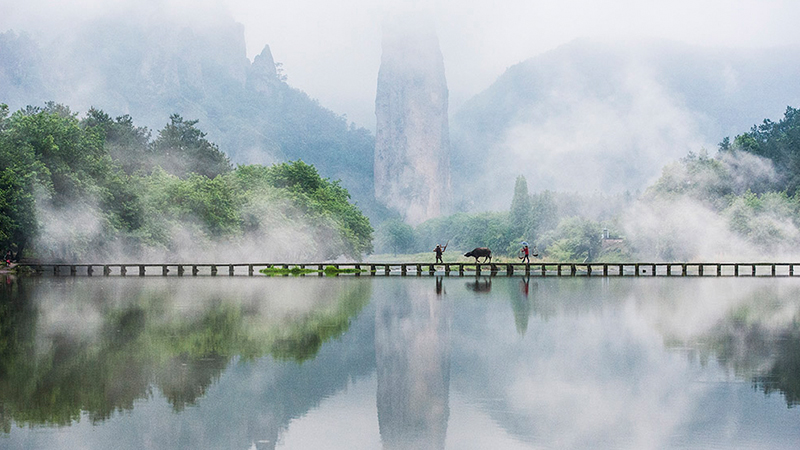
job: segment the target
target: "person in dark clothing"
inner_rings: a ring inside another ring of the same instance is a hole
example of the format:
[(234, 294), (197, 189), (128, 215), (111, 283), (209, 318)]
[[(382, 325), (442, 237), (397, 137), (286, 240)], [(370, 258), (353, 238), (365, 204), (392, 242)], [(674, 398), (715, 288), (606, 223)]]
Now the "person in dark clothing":
[(438, 243), (434, 250), (434, 252), (436, 256), (436, 263), (443, 263), (442, 256), (443, 252), (446, 250), (447, 245), (446, 243), (443, 247), (439, 244)]

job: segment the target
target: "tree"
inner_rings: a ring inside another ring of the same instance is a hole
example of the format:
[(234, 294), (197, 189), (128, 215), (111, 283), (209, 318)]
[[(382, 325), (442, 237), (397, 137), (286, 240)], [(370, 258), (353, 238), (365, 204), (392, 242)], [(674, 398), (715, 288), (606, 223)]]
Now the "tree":
[(514, 193), (512, 200), (509, 219), (512, 234), (516, 237), (525, 239), (530, 231), (532, 215), (531, 206), (531, 199), (529, 194), (526, 180), (524, 176), (520, 175), (516, 178)]
[(52, 195), (54, 204), (69, 202), (71, 199), (83, 197), (96, 186), (95, 180), (104, 177), (111, 168), (111, 161), (103, 147), (103, 136), (95, 130), (85, 130), (81, 128), (75, 114), (65, 106), (49, 102), (44, 108), (32, 107), (15, 112), (10, 118), (7, 131), (9, 143), (16, 152), (32, 152), (36, 160), (42, 163), (48, 170), (37, 173), (40, 182), (48, 188), (48, 194)]
[(226, 156), (195, 127), (196, 121), (185, 121), (176, 114), (152, 144), (147, 128), (136, 127), (128, 115), (113, 119), (102, 111), (92, 108), (82, 121), (65, 106), (48, 102), (44, 108), (30, 107), (9, 116), (7, 107), (0, 104), (0, 248), (24, 249), (31, 241), (37, 257), (64, 258), (107, 257), (122, 246), (125, 252), (175, 249), (181, 234), (192, 234), (197, 249), (210, 248), (218, 242), (240, 241), (246, 234), (275, 227), (289, 229), (306, 239), (305, 255), (330, 259), (343, 255), (355, 258), (372, 251), (372, 228), (367, 218), (350, 199), (350, 193), (337, 182), (322, 178), (315, 167), (300, 161), (271, 166), (241, 166), (232, 172)]
[(102, 138), (99, 134), (81, 129), (75, 115), (65, 106), (49, 102), (44, 108), (30, 107), (16, 112), (7, 119), (7, 109), (2, 107), (2, 131), (0, 135), (0, 161), (0, 205), (0, 231), (6, 247), (16, 245), (20, 254), (38, 233), (41, 219), (37, 217), (37, 201), (49, 202), (57, 209), (80, 198), (89, 197), (102, 199), (107, 192), (98, 186), (97, 180), (107, 177), (112, 168), (111, 161), (103, 151)]
[(561, 221), (556, 229), (547, 236), (546, 243), (546, 251), (551, 258), (562, 261), (594, 261), (600, 253), (602, 242), (602, 228), (600, 224), (594, 221), (578, 217), (571, 217)]
[(552, 192), (546, 190), (534, 196), (532, 200), (532, 233), (539, 234), (554, 229), (558, 223), (558, 209)]
[(398, 219), (393, 219), (384, 222), (379, 228), (378, 233), (380, 244), (382, 247), (391, 249), (395, 255), (399, 252), (410, 252), (414, 244), (415, 238), (413, 227)]
[(121, 165), (126, 173), (131, 174), (138, 170), (149, 172), (153, 167), (153, 155), (150, 142), (152, 132), (146, 127), (138, 127), (134, 125), (133, 120), (129, 115), (118, 116), (115, 120), (101, 110), (90, 108), (85, 118), (81, 120), (81, 125), (86, 128), (97, 128), (103, 134), (105, 146), (111, 158)]
[(783, 177), (782, 186), (776, 186), (776, 190), (785, 190), (792, 196), (800, 187), (800, 110), (787, 106), (783, 119), (777, 122), (773, 122), (767, 119), (760, 125), (751, 127), (750, 132), (736, 136), (732, 148), (751, 153), (772, 160), (778, 173)]
[(7, 106), (3, 104), (0, 108), (0, 249), (9, 249), (15, 247), (17, 252), (21, 254), (30, 239), (36, 234), (38, 227), (35, 210), (35, 200), (34, 193), (37, 180), (37, 173), (46, 171), (45, 167), (37, 161), (31, 149), (27, 147), (16, 147), (9, 141), (6, 129), (8, 111)]
[(337, 182), (322, 178), (315, 167), (299, 160), (266, 167), (257, 165), (239, 166), (234, 173), (236, 184), (240, 189), (252, 192), (265, 189), (277, 189), (276, 196), (287, 200), (299, 211), (289, 214), (294, 221), (317, 229), (319, 236), (328, 236), (324, 245), (326, 258), (332, 258), (344, 254), (355, 258), (372, 251), (372, 228), (367, 217), (354, 204), (350, 203), (350, 193)]
[(170, 173), (183, 177), (193, 172), (210, 178), (232, 171), (231, 164), (227, 156), (213, 143), (205, 139), (206, 134), (194, 126), (200, 121), (196, 120), (185, 121), (179, 114), (171, 114), (170, 123), (158, 132), (158, 137), (153, 143), (153, 152), (159, 164)]

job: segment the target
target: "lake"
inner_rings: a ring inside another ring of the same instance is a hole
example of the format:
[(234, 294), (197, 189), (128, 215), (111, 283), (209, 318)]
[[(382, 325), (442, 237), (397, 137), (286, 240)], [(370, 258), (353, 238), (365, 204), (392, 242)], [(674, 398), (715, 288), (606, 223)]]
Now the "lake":
[(800, 285), (800, 278), (556, 278), (424, 276), (254, 277), (0, 277), (0, 449), (541, 449), (694, 449), (727, 448), (795, 449), (800, 441)]

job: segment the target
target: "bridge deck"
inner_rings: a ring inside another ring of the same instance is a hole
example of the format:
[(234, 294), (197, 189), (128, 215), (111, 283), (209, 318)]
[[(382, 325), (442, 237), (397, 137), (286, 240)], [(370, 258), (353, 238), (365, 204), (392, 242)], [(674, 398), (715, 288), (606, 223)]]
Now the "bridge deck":
[(731, 276), (735, 277), (744, 276), (794, 276), (795, 269), (800, 263), (721, 263), (717, 262), (663, 263), (568, 263), (548, 262), (527, 264), (515, 263), (455, 263), (433, 264), (428, 262), (414, 263), (349, 262), (345, 263), (178, 263), (156, 264), (131, 263), (109, 264), (27, 263), (23, 263), (18, 266), (30, 268), (35, 274), (59, 276), (128, 275), (192, 276), (205, 275), (215, 276), (221, 273), (231, 276), (241, 275), (254, 276), (263, 268), (284, 269), (305, 269), (315, 271), (304, 275), (326, 275), (325, 268), (330, 268), (327, 273), (337, 275), (344, 270), (356, 271), (346, 274), (355, 276), (398, 275), (435, 275), (544, 276)]

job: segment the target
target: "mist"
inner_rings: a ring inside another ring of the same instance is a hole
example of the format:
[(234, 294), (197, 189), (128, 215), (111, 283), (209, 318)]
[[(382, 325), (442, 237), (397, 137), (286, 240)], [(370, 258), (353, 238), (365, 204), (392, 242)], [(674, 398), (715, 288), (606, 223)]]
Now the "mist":
[(268, 43), (272, 47), (276, 60), (282, 62), (292, 84), (362, 126), (374, 126), (373, 104), (380, 53), (381, 22), (387, 14), (410, 10), (426, 10), (435, 18), (447, 69), (452, 111), (486, 87), (508, 67), (581, 37), (611, 37), (634, 41), (646, 36), (670, 39), (695, 45), (752, 48), (799, 44), (800, 39), (794, 31), (793, 19), (800, 13), (800, 5), (780, 1), (724, 0), (680, 1), (667, 4), (648, 2), (634, 5), (622, 0), (599, 3), (582, 0), (556, 2), (505, 0), (500, 2), (439, 0), (434, 2), (402, 0), (346, 0), (335, 4), (311, 0), (303, 0), (289, 3), (259, 2), (248, 0), (150, 0), (142, 2), (103, 2), (95, 0), (36, 0), (22, 3), (4, 0), (0, 4), (0, 30), (26, 30), (52, 38), (62, 37), (87, 22), (110, 14), (179, 20), (199, 28), (227, 15), (244, 26), (248, 57), (252, 59)]
[[(636, 5), (617, 0), (600, 5), (580, 0), (558, 3), (507, 1), (500, 3), (439, 1), (435, 2), (346, 0), (335, 5), (311, 1), (275, 4), (236, 0), (117, 2), (39, 0), (22, 4), (1, 0), (0, 32), (12, 30), (41, 52), (40, 67), (68, 67), (55, 77), (80, 81), (55, 97), (82, 112), (94, 105), (115, 114), (151, 110), (152, 117), (136, 118), (152, 128), (160, 111), (148, 103), (147, 88), (190, 119), (196, 119), (234, 163), (268, 163), (319, 152), (318, 147), (302, 148), (303, 155), (287, 154), (293, 142), (279, 141), (282, 132), (303, 141), (319, 132), (305, 123), (269, 134), (262, 124), (233, 122), (219, 111), (245, 118), (259, 107), (235, 110), (209, 93), (226, 97), (236, 83), (246, 85), (255, 56), (271, 48), (278, 75), (289, 83), (284, 92), (268, 85), (259, 95), (282, 97), (298, 88), (325, 109), (353, 140), (322, 139), (320, 145), (334, 149), (312, 162), (333, 179), (342, 179), (361, 205), (379, 211), (370, 201), (369, 136), (366, 131), (355, 137), (356, 125), (374, 131), (376, 82), (381, 56), (382, 27), (388, 17), (423, 11), (435, 25), (446, 73), (451, 123), (453, 191), (459, 194), (452, 212), (506, 211), (511, 199), (514, 177), (525, 174), (532, 193), (547, 191), (637, 196), (659, 181), (664, 167), (691, 152), (715, 148), (723, 138), (741, 133), (764, 118), (777, 119), (787, 105), (800, 105), (800, 91), (793, 88), (800, 74), (799, 39), (791, 24), (800, 7), (777, 1), (710, 1)], [(710, 207), (698, 198), (643, 200), (618, 215), (625, 236), (635, 242), (642, 255), (687, 258), (726, 257), (748, 259), (768, 250), (773, 255), (792, 255), (792, 245), (779, 245), (771, 235), (794, 241), (798, 233), (791, 216), (781, 212), (762, 213), (755, 218), (771, 232), (764, 238), (729, 229), (732, 211)], [(313, 231), (317, 224), (283, 227), (275, 220), (270, 225), (217, 244), (200, 222), (188, 217), (187, 223), (164, 225), (170, 246), (135, 255), (144, 259), (183, 258), (311, 258), (313, 254), (304, 250), (330, 237)], [(73, 214), (67, 205), (41, 206), (42, 217), (53, 217), (41, 234), (51, 252), (68, 259), (71, 245), (83, 248), (98, 237), (104, 227), (95, 200), (84, 199)], [(768, 169), (766, 162), (731, 169), (728, 174), (744, 182)], [(154, 56), (141, 58), (141, 49), (125, 44), (132, 35), (159, 45)], [(107, 243), (97, 257), (133, 255), (127, 242)], [(16, 91), (12, 108), (49, 100), (46, 88), (33, 98)], [(133, 100), (109, 87), (130, 85), (138, 81)], [(104, 75), (133, 61), (137, 72), (121, 71), (117, 81)], [(390, 215), (382, 211), (370, 216), (376, 223)], [(280, 109), (264, 121), (291, 115)], [(287, 214), (279, 207), (266, 207), (277, 217)], [(676, 236), (706, 236), (691, 243)], [(102, 69), (88, 56), (102, 55)], [(8, 78), (26, 75), (5, 68)], [(355, 139), (360, 139), (359, 151), (351, 151)], [(162, 62), (179, 63), (162, 70)], [(213, 87), (208, 80), (223, 80)]]
[(312, 262), (328, 260), (341, 253), (342, 239), (333, 220), (324, 221), (305, 219), (300, 206), (267, 194), (263, 195), (255, 194), (235, 212), (244, 217), (248, 224), (244, 232), (221, 236), (218, 231), (210, 229), (205, 220), (198, 215), (181, 216), (179, 221), (174, 217), (165, 217), (158, 211), (148, 221), (146, 232), (158, 233), (157, 240), (143, 240), (138, 235), (109, 230), (108, 217), (97, 204), (85, 198), (74, 202), (55, 205), (46, 198), (37, 199), (36, 214), (41, 220), (41, 229), (32, 243), (42, 257), (57, 261), (79, 261), (87, 263), (107, 263), (130, 262), (144, 263), (187, 262), (201, 263), (288, 262)]

